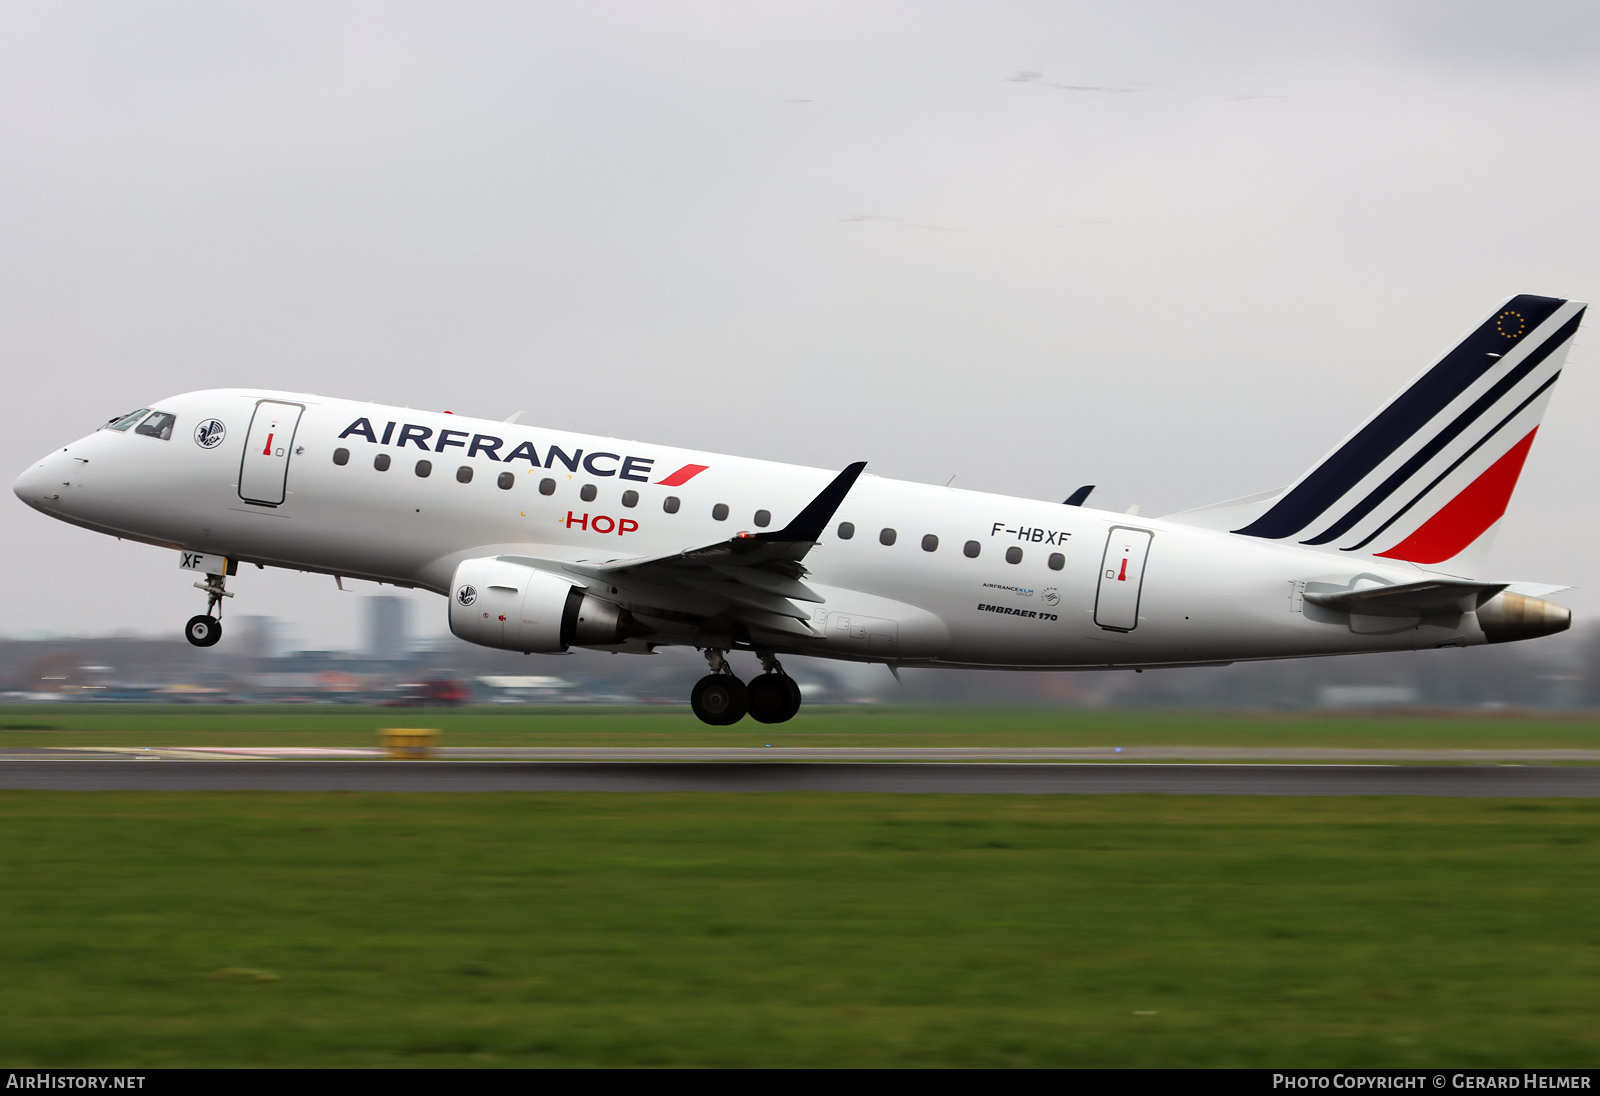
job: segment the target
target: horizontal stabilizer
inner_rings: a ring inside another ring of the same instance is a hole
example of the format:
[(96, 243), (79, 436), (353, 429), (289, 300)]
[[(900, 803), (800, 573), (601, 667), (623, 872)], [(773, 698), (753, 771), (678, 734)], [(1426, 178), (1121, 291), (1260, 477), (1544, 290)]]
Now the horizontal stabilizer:
[(1452, 614), (1471, 611), (1505, 589), (1507, 584), (1449, 580), (1431, 580), (1405, 584), (1327, 593), (1305, 592), (1305, 602), (1325, 608), (1365, 616), (1420, 616)]
[(1513, 582), (1507, 585), (1507, 591), (1527, 597), (1540, 598), (1574, 588), (1569, 585), (1527, 582)]

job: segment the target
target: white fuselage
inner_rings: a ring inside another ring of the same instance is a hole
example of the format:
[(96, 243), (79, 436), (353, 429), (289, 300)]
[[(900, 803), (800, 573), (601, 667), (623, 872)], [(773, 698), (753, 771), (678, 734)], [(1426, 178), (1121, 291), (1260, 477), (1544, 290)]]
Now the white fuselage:
[[(152, 406), (175, 417), (170, 438), (102, 429), (48, 456), (18, 480), (15, 490), (30, 505), (57, 518), (120, 537), (244, 561), (449, 592), (455, 568), (465, 559), (503, 554), (576, 564), (659, 556), (725, 541), (739, 532), (782, 528), (832, 480), (830, 471), (351, 401), (251, 389), (187, 393)], [(1471, 611), (1447, 618), (1364, 618), (1318, 611), (1303, 600), (1304, 590), (1415, 582), (1427, 574), (1421, 568), (1079, 507), (865, 476), (856, 482), (819, 544), (804, 558), (807, 585), (825, 600), (810, 606), (812, 636), (765, 644), (785, 651), (900, 664), (1048, 669), (1186, 664), (1482, 643), (1486, 640)], [(652, 619), (652, 643), (710, 644), (704, 627), (685, 616)], [(262, 402), (293, 408), (277, 433), (261, 414)], [(225, 428), (223, 440), (202, 445), (196, 429), (213, 419)]]

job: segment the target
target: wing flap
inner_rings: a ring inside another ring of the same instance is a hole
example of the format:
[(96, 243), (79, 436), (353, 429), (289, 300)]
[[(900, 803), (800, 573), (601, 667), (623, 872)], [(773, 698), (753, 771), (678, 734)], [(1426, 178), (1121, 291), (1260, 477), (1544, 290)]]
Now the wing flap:
[(792, 616), (766, 613), (756, 610), (746, 610), (739, 614), (740, 619), (749, 626), (784, 634), (808, 637), (814, 637), (818, 635), (809, 625), (805, 619), (798, 619)]
[(712, 570), (721, 575), (742, 583), (788, 599), (820, 604), (824, 599), (797, 579), (759, 568), (741, 567), (722, 564), (712, 566)]
[(787, 599), (733, 579), (718, 577), (704, 578), (697, 575), (684, 575), (678, 580), (691, 589), (723, 599), (732, 606), (750, 609), (769, 614), (793, 617), (797, 619), (808, 619), (810, 615), (806, 610), (800, 609)]

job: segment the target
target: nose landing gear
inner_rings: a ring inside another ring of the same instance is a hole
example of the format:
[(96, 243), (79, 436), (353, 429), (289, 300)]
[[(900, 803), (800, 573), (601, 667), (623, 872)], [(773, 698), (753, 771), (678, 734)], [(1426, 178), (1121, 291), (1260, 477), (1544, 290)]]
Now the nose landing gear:
[(185, 627), (185, 636), (191, 644), (200, 647), (208, 647), (217, 643), (221, 636), (221, 625), (219, 620), (208, 615), (197, 615), (190, 618)]
[(205, 582), (194, 582), (194, 586), (208, 594), (207, 613), (191, 617), (185, 626), (185, 638), (193, 645), (199, 647), (211, 647), (221, 639), (221, 598), (235, 596), (225, 589), (226, 574), (208, 574)]
[(705, 656), (713, 672), (698, 681), (691, 694), (691, 706), (696, 716), (709, 725), (726, 726), (736, 723), (747, 714), (760, 723), (771, 724), (786, 722), (798, 712), (802, 699), (799, 687), (782, 669), (775, 656), (769, 653), (759, 654), (765, 671), (746, 686), (735, 677), (721, 651), (707, 650)]

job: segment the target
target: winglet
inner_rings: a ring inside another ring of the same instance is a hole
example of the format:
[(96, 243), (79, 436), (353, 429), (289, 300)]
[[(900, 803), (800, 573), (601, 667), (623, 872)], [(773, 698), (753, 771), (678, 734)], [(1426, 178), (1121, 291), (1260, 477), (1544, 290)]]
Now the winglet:
[(771, 532), (756, 534), (749, 539), (767, 542), (816, 542), (865, 468), (866, 461), (851, 463), (842, 471), (783, 529)]
[(1082, 506), (1086, 501), (1094, 489), (1095, 485), (1084, 485), (1076, 489), (1068, 498), (1064, 500), (1064, 505), (1075, 506)]

